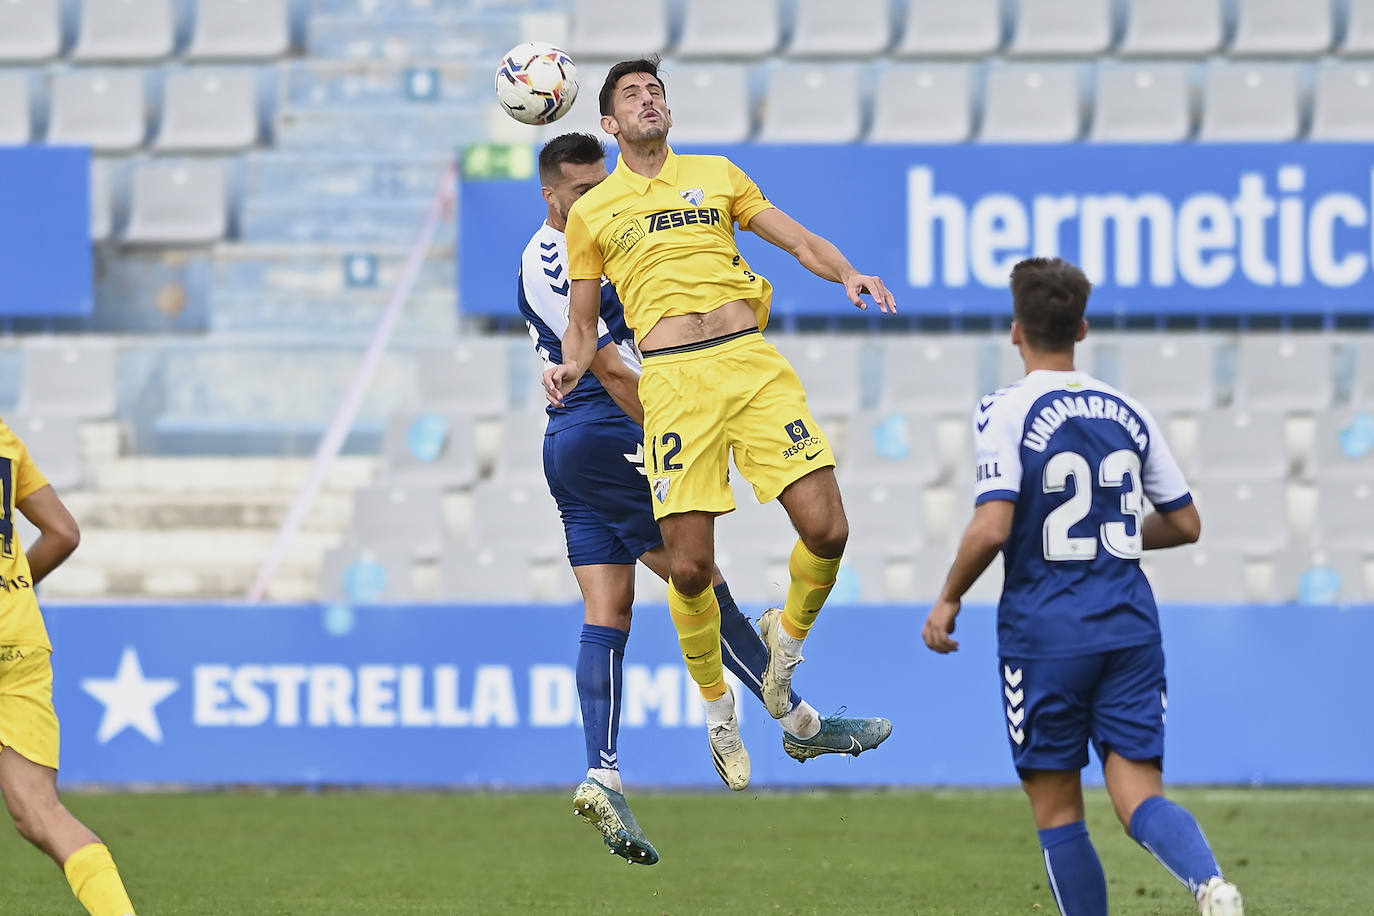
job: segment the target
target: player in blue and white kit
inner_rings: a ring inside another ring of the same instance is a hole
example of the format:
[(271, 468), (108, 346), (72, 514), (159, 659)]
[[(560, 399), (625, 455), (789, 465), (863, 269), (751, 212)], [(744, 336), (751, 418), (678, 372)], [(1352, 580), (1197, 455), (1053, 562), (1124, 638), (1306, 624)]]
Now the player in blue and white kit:
[(1084, 314), (1091, 285), (1080, 269), (1060, 259), (1034, 258), (1018, 263), (1011, 274), (1014, 315), (1011, 340), (1021, 351), (1028, 375), (982, 399), (973, 415), (976, 464), (975, 511), (922, 637), (939, 654), (957, 650), (952, 635), (962, 596), (998, 554), (1003, 553), (1005, 581), (998, 609), (999, 669), (1012, 755), (1037, 823), (1051, 890), (1064, 916), (1107, 916), (1106, 879), (1085, 825), (1080, 771), (1088, 762), (1088, 741), (1094, 742), (1117, 816), (1129, 834), (1194, 893), (1202, 916), (1239, 916), (1243, 911), (1240, 894), (1224, 877), (1193, 815), (1164, 797), (1162, 781), (1166, 695), (1164, 660), (1155, 599), (1139, 562), (1143, 550), (1168, 548), (1197, 541), (1202, 525), (1183, 475), (1150, 413), (1133, 398), (1074, 368), (1074, 346), (1088, 331)]
[[(543, 446), (545, 475), (562, 514), (570, 561), (584, 598), (585, 620), (576, 672), (586, 743), (588, 774), (574, 793), (574, 810), (598, 827), (611, 849), (631, 862), (654, 865), (659, 856), (636, 823), (622, 791), (617, 748), (623, 658), (631, 622), (635, 561), (642, 561), (666, 582), (669, 566), (643, 466), (643, 411), (637, 392), (641, 361), (614, 287), (603, 278), (598, 350), (590, 371), (566, 397), (562, 409), (551, 408)], [(569, 285), (564, 227), (573, 202), (608, 176), (602, 144), (589, 134), (565, 134), (547, 143), (538, 158), (548, 217), (524, 250), (517, 295), (519, 308), (545, 366), (562, 363), (562, 338), (568, 327)], [(891, 731), (890, 721), (872, 718), (822, 717), (793, 691), (789, 710), (780, 720), (785, 752), (801, 761), (828, 753), (859, 753), (883, 742)], [(714, 590), (722, 612), (721, 641), (725, 665), (762, 701), (762, 676), (768, 660), (767, 648), (736, 604), (717, 569)], [(717, 726), (708, 716), (708, 732), (717, 770), (726, 779), (716, 745), (726, 737), (739, 742), (738, 731)]]

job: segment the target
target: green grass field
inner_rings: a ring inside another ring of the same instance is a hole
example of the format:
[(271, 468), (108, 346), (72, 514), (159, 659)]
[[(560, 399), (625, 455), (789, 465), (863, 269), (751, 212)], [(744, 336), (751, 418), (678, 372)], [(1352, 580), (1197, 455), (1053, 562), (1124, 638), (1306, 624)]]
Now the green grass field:
[[(1015, 791), (731, 793), (632, 795), (638, 818), (664, 858), (654, 867), (630, 866), (608, 852), (593, 829), (573, 816), (566, 794), (73, 795), (67, 803), (111, 844), (141, 916), (318, 916), (481, 913), (714, 914), (1053, 914), (1027, 805)], [(1374, 905), (1374, 793), (1363, 791), (1223, 790), (1174, 793), (1198, 815), (1230, 875), (1246, 893), (1251, 916), (1370, 914)], [(1117, 828), (1105, 796), (1093, 795), (1088, 818), (1110, 882), (1113, 916), (1186, 916), (1197, 913), (1184, 889)], [(81, 914), (58, 869), (9, 830), (0, 835), (0, 912), (22, 916)]]

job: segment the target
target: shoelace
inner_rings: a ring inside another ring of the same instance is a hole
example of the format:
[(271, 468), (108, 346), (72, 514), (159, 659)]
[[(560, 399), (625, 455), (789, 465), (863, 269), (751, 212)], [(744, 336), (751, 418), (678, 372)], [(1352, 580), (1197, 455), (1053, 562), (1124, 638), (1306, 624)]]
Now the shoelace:
[(708, 732), (712, 743), (721, 753), (729, 753), (738, 750), (742, 745), (742, 737), (736, 723), (724, 723), (716, 725), (708, 725)]

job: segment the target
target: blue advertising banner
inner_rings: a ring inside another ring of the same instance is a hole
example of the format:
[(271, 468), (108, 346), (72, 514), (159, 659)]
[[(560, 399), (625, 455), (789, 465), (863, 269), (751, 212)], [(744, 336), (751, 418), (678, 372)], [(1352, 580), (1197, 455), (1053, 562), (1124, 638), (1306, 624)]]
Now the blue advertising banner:
[[(585, 769), (574, 671), (581, 606), (263, 607), (259, 606), (53, 606), (46, 611), (55, 644), (55, 699), (63, 727), (62, 778), (68, 784), (344, 784), (519, 787), (571, 786)], [(1172, 783), (1374, 783), (1374, 744), (1354, 648), (1374, 644), (1374, 607), (1178, 607), (1162, 612), (1169, 669), (1167, 773)], [(890, 716), (895, 731), (886, 745), (857, 759), (829, 757), (799, 765), (783, 754), (778, 726), (751, 695), (739, 693), (756, 785), (989, 785), (1014, 783), (991, 607), (970, 607), (960, 623), (961, 650), (948, 658), (929, 653), (919, 640), (926, 607), (827, 607), (795, 685), (824, 714), (846, 705), (851, 714)], [(719, 787), (708, 751), (702, 710), (664, 606), (640, 608), (626, 655), (620, 757), (628, 785)]]
[(53, 317), (88, 315), (93, 311), (93, 256), (90, 238), (90, 150), (85, 148), (27, 146), (23, 147), (0, 147), (0, 277), (4, 277), (0, 295), (0, 316), (44, 316)]
[[(1062, 256), (1081, 265), (1097, 287), (1089, 309), (1095, 315), (1367, 312), (1374, 301), (1374, 149), (1367, 145), (1282, 144), (1117, 146), (1077, 144), (1064, 146), (808, 147), (749, 145), (699, 150), (728, 156), (747, 171), (778, 206), (839, 245), (859, 269), (881, 275), (906, 313), (916, 315), (1009, 314), (1007, 279), (1012, 264), (1029, 255)], [(514, 315), (514, 280), (521, 251), (546, 214), (537, 178), (522, 180), (466, 180), (462, 186), (460, 243), (462, 307), (470, 313)], [(776, 316), (848, 314), (853, 309), (836, 286), (811, 275), (790, 256), (743, 232), (740, 247), (754, 269), (774, 282)]]

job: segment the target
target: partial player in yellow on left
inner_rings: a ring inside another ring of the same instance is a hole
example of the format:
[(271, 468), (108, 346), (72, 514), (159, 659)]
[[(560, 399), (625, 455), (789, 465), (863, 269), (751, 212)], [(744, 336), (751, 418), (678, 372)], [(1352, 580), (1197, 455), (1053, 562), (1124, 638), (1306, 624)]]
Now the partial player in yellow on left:
[[(92, 916), (133, 916), (134, 909), (110, 853), (100, 839), (65, 808), (58, 797), (59, 725), (53, 702), (52, 648), (33, 587), (70, 556), (80, 541), (76, 521), (31, 458), (23, 441), (0, 419), (0, 791), (18, 832), (61, 866), (77, 898)], [(39, 529), (39, 536), (26, 551), (15, 529), (16, 508)]]

